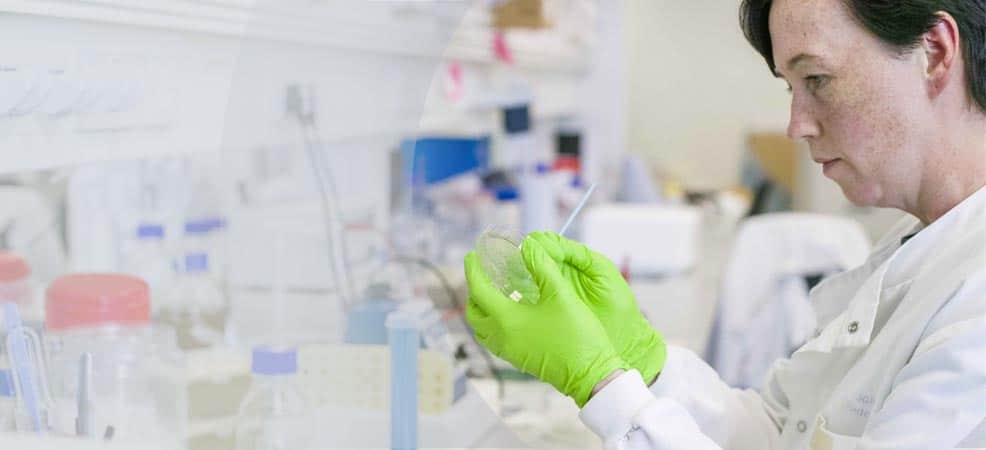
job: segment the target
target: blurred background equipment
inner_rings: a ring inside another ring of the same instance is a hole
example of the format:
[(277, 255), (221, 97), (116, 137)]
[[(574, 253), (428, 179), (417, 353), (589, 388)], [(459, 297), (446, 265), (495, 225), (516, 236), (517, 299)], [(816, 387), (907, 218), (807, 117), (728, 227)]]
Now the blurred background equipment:
[(726, 382), (736, 387), (760, 389), (768, 370), (777, 359), (787, 357), (815, 334), (817, 323), (809, 298), (809, 291), (825, 277), (862, 265), (870, 251), (870, 243), (862, 228), (857, 222), (843, 218), (818, 214), (785, 213), (753, 217), (741, 223), (724, 273), (720, 296), (706, 358)]
[(312, 447), (316, 425), (309, 402), (298, 387), (294, 385), (292, 378), (298, 371), (297, 349), (276, 350), (263, 346), (253, 349), (252, 363), (253, 381), (249, 390), (240, 405), (237, 417), (235, 440), (236, 450), (251, 450), (281, 448), (296, 448), (303, 449)]
[(684, 273), (694, 268), (698, 261), (698, 255), (701, 224), (701, 215), (697, 207), (627, 204), (598, 205), (586, 212), (583, 227), (583, 237), (585, 244), (598, 251), (618, 264), (625, 264), (630, 273), (637, 275), (663, 276)]
[[(592, 195), (565, 234), (607, 255), (622, 270), (648, 319), (672, 342), (698, 352), (728, 336), (788, 319), (784, 312), (754, 317), (743, 305), (780, 305), (779, 294), (804, 301), (804, 274), (817, 278), (851, 266), (865, 246), (857, 222), (871, 240), (896, 217), (851, 207), (812, 164), (803, 148), (783, 137), (789, 99), (746, 45), (735, 23), (735, 6), (711, 2), (560, 0), (361, 2), (163, 0), (143, 5), (53, 0), (0, 5), (0, 260), (0, 448), (93, 448), (98, 445), (215, 450), (294, 447), (599, 448), (601, 444), (581, 423), (571, 402), (482, 349), (465, 319), (466, 291), (461, 261), (490, 227), (528, 232), (557, 229)], [(804, 231), (836, 221), (845, 234), (781, 232), (765, 262), (748, 255), (757, 223), (787, 223), (790, 212), (819, 214)], [(760, 352), (788, 350), (802, 334), (795, 333), (743, 344)], [(679, 40), (694, 27), (715, 31), (700, 39)], [(743, 385), (760, 366), (746, 364), (736, 380)]]

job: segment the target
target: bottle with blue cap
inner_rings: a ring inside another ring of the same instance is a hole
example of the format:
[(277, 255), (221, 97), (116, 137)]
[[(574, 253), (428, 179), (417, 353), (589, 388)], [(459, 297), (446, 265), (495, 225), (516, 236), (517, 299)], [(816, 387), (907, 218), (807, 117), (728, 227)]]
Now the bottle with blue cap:
[(181, 246), (183, 255), (195, 253), (205, 254), (208, 259), (213, 259), (212, 236), (220, 222), (217, 219), (207, 218), (203, 219), (188, 220), (184, 223), (182, 241)]
[(161, 295), (166, 294), (165, 289), (172, 283), (174, 272), (171, 265), (171, 255), (167, 244), (165, 226), (156, 222), (143, 222), (137, 224), (133, 230), (132, 238), (125, 241), (125, 248), (121, 266), (126, 273), (139, 277), (149, 284), (153, 305), (159, 302)]
[(187, 220), (184, 224), (184, 235), (182, 241), (183, 253), (198, 252), (207, 254), (210, 264), (209, 271), (212, 277), (221, 283), (225, 274), (226, 256), (227, 222), (225, 218), (219, 215), (203, 215)]
[(239, 409), (235, 432), (236, 450), (304, 450), (312, 448), (314, 437), (314, 415), (305, 397), (294, 381), (297, 370), (297, 353), (295, 349), (278, 350), (264, 346), (253, 349), (252, 362), (253, 382)]
[(209, 253), (200, 247), (190, 246), (176, 263), (177, 275), (171, 289), (159, 308), (158, 319), (162, 322), (176, 327), (179, 347), (183, 349), (191, 349), (207, 347), (220, 344), (224, 341), (225, 319), (228, 307), (224, 293), (211, 273), (211, 259)]
[(499, 186), (492, 189), (493, 201), (488, 210), (481, 212), (482, 216), (481, 223), (488, 224), (497, 224), (507, 228), (520, 230), (521, 221), (521, 213), (518, 188), (512, 186)]

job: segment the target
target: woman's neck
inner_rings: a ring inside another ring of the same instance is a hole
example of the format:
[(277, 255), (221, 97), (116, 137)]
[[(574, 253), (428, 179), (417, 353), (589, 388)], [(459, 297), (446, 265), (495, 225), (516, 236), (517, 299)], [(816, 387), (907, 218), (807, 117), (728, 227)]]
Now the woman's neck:
[(976, 114), (966, 128), (944, 143), (942, 147), (935, 152), (935, 158), (928, 162), (917, 197), (906, 210), (927, 225), (937, 220), (974, 193), (986, 185), (986, 115)]

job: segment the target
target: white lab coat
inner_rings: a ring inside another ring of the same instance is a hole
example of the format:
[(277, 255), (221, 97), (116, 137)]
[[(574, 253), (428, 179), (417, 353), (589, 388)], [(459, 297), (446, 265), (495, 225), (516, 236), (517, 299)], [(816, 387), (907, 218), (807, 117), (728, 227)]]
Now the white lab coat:
[(732, 386), (760, 388), (766, 374), (777, 359), (785, 358), (811, 338), (817, 327), (815, 314), (810, 304), (804, 276), (839, 273), (864, 263), (872, 246), (858, 222), (843, 217), (804, 213), (778, 213), (756, 216), (745, 220), (739, 229), (722, 284), (714, 327), (710, 338), (707, 359), (726, 383)]
[(899, 223), (862, 266), (825, 280), (810, 295), (820, 326), (819, 334), (790, 356), (774, 363), (762, 393), (730, 389), (709, 366), (687, 350), (669, 348), (668, 361), (657, 381), (649, 389), (635, 370), (620, 376), (589, 401), (580, 414), (584, 423), (603, 439), (607, 449), (733, 449), (738, 450), (801, 449), (917, 449), (986, 448), (986, 186), (902, 245), (899, 239), (921, 229), (921, 224), (912, 219)]

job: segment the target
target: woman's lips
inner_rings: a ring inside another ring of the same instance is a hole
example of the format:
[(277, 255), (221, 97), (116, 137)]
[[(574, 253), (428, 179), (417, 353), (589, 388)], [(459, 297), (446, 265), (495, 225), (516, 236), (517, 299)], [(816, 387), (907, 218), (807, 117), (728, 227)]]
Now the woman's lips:
[(834, 165), (835, 165), (842, 160), (840, 159), (829, 159), (831, 160), (826, 160), (820, 161), (823, 167), (823, 173), (827, 175), (830, 171)]

